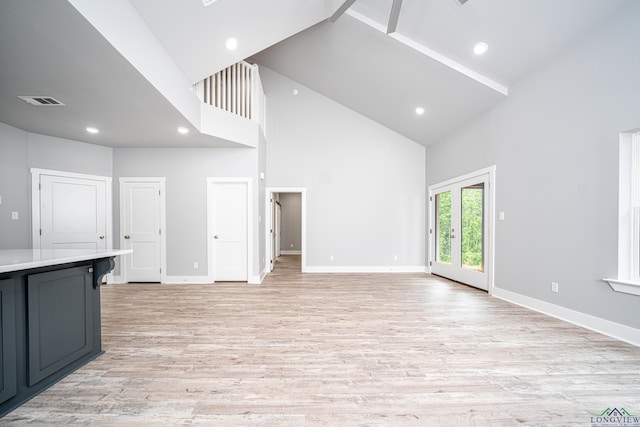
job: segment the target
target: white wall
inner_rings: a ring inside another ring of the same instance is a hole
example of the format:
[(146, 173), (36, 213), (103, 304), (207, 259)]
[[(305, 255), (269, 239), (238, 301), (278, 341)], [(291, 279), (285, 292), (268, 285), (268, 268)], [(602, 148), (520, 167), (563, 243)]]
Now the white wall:
[(266, 256), (266, 244), (265, 240), (266, 222), (266, 216), (265, 209), (267, 162), (266, 154), (267, 142), (263, 129), (260, 129), (258, 133), (259, 138), (258, 155), (258, 183), (255, 190), (258, 191), (258, 205), (254, 207), (258, 216), (258, 226), (256, 229), (258, 233), (257, 248), (254, 245), (254, 250), (259, 256), (255, 259), (256, 265), (254, 266), (256, 273), (265, 271), (267, 265)]
[[(307, 187), (307, 266), (318, 271), (355, 267), (377, 268), (384, 267), (408, 267), (425, 268), (425, 182), (424, 147), (308, 89), (265, 67), (261, 67), (261, 76), (267, 99), (267, 128), (268, 132), (267, 159), (269, 170), (267, 181), (268, 187)], [(294, 87), (300, 91), (297, 96), (291, 95)]]
[[(510, 96), (487, 114), (450, 137), (431, 147), (426, 152), (428, 185), (493, 164), (497, 164), (496, 210), (505, 212), (505, 220), (496, 222), (496, 286), (515, 293), (640, 329), (640, 297), (613, 292), (601, 278), (617, 276), (617, 235), (618, 149), (619, 133), (640, 127), (640, 2), (633, 2), (618, 17), (533, 75), (510, 88)], [(551, 293), (551, 281), (559, 282), (559, 294)]]
[(79, 173), (111, 177), (113, 169), (112, 148), (39, 134), (29, 133), (29, 147), (28, 151), (30, 168), (37, 168), (58, 170), (68, 172)]
[[(264, 233), (264, 229), (257, 225), (259, 217), (264, 217), (264, 202), (259, 205), (260, 185), (258, 177), (259, 157), (258, 149), (227, 149), (217, 148), (207, 149), (185, 148), (181, 149), (115, 148), (114, 153), (114, 221), (115, 247), (119, 247), (119, 177), (166, 177), (166, 209), (167, 275), (180, 277), (207, 276), (207, 202), (206, 177), (251, 177), (253, 181), (252, 205), (254, 222), (253, 231), (253, 276), (260, 276), (260, 261), (264, 254), (264, 242), (260, 248), (261, 237)], [(198, 262), (199, 268), (194, 270), (193, 262)]]
[[(28, 133), (0, 122), (0, 249), (22, 248), (30, 248), (32, 244), (31, 240), (30, 191), (30, 179), (28, 165)], [(11, 220), (11, 212), (18, 212), (19, 220)]]

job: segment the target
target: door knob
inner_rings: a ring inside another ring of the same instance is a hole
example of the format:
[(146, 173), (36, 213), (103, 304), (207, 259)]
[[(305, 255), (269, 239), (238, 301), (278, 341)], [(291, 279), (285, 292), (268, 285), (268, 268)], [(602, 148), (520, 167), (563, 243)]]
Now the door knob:
[(219, 239), (219, 236), (218, 235), (214, 235), (214, 239)]
[(106, 236), (102, 235), (98, 237), (101, 239), (104, 239), (105, 237)]
[(130, 239), (130, 235), (125, 235), (124, 238), (126, 239)]

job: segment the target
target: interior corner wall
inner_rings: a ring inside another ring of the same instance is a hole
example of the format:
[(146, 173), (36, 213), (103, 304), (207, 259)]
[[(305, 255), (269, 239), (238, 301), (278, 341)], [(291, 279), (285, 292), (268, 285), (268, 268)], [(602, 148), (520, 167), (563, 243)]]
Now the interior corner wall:
[[(259, 155), (257, 149), (241, 148), (114, 148), (113, 196), (114, 214), (114, 235), (119, 236), (120, 225), (119, 216), (119, 177), (166, 177), (166, 242), (167, 276), (188, 277), (207, 276), (207, 198), (206, 177), (252, 177), (253, 187), (252, 202), (254, 219), (253, 224), (253, 255), (254, 263), (252, 267), (254, 276), (259, 275), (259, 259), (264, 250), (259, 247), (261, 227), (255, 226), (260, 216), (264, 217), (264, 203), (259, 204), (260, 188), (258, 173)], [(119, 240), (113, 242), (115, 247), (119, 247)], [(199, 268), (193, 268), (194, 262), (198, 262)]]
[[(400, 267), (425, 268), (425, 214), (424, 147), (341, 105), (261, 65), (261, 76), (267, 99), (266, 119), (268, 132), (267, 159), (269, 170), (266, 181), (269, 187), (291, 187), (306, 188), (307, 201), (306, 230), (306, 265), (312, 269), (325, 270), (337, 269), (348, 270), (355, 266), (359, 270)], [(292, 96), (292, 88), (298, 88), (298, 96)]]
[[(0, 248), (32, 248), (31, 227), (31, 203), (30, 168), (37, 168), (112, 177), (112, 148), (71, 140), (27, 132), (0, 122), (0, 196), (2, 200), (0, 207)], [(11, 220), (11, 212), (18, 212), (18, 220)]]
[[(505, 219), (496, 223), (495, 286), (508, 291), (635, 328), (640, 328), (640, 297), (614, 292), (601, 278), (617, 276), (618, 172), (619, 133), (640, 127), (640, 56), (637, 51), (640, 40), (640, 2), (631, 2), (627, 8), (604, 27), (585, 37), (575, 46), (540, 70), (511, 87), (509, 97), (486, 114), (448, 138), (428, 148), (426, 155), (427, 186), (492, 164), (496, 164), (496, 211), (505, 213)], [(551, 281), (559, 282), (559, 293), (551, 293)]]

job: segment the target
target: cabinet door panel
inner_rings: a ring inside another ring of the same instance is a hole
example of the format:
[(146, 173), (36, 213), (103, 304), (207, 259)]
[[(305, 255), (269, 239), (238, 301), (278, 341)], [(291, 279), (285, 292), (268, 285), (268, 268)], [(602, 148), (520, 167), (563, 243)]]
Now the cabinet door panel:
[(0, 280), (0, 403), (4, 402), (17, 394), (17, 390), (16, 340), (15, 333), (16, 329), (15, 308), (15, 288), (13, 279)]
[(89, 265), (28, 276), (27, 296), (29, 315), (28, 323), (29, 387), (33, 385), (77, 359), (93, 350), (93, 306), (91, 302), (92, 276)]

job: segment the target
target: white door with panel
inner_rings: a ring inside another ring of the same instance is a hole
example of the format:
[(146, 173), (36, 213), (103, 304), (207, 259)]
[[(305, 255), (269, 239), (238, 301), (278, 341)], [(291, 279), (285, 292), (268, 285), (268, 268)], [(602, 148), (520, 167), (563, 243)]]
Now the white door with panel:
[(39, 174), (39, 206), (34, 206), (34, 209), (39, 209), (40, 231), (39, 246), (44, 249), (107, 249), (107, 194), (105, 181), (63, 176)]
[(210, 208), (209, 213), (211, 253), (210, 265), (213, 270), (213, 281), (248, 281), (248, 182), (210, 182), (208, 200), (209, 198)]
[(431, 236), (431, 272), (438, 275), (482, 289), (488, 290), (488, 276), (487, 272), (489, 249), (489, 173), (450, 183), (430, 189), (431, 212), (433, 220), (430, 230)]
[(161, 282), (161, 255), (162, 243), (161, 236), (163, 231), (161, 227), (161, 183), (157, 181), (147, 181), (121, 180), (120, 189), (122, 232), (121, 245), (122, 249), (132, 249), (132, 253), (124, 257), (124, 274), (127, 282)]

